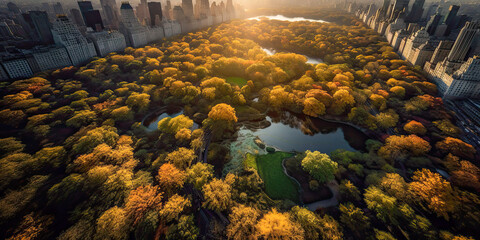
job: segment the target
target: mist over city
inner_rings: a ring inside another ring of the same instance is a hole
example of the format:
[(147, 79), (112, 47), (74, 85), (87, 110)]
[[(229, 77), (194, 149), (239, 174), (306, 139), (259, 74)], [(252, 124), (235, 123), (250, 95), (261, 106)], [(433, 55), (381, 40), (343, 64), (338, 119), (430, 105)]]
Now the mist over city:
[(405, 240), (416, 239), (449, 240), (480, 240), (480, 53), (480, 2), (476, 0), (81, 0), (0, 0), (0, 239), (15, 240), (148, 240), (189, 240), (204, 239), (255, 240)]

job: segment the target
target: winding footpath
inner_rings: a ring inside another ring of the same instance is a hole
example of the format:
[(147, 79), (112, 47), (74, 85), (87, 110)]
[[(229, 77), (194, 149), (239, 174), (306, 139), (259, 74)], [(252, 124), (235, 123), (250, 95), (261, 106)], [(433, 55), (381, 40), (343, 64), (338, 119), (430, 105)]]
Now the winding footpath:
[[(326, 185), (330, 190), (332, 192), (333, 196), (329, 199), (313, 202), (308, 204), (304, 204), (302, 201), (301, 196), (300, 199), (299, 199), (302, 205), (311, 211), (315, 211), (320, 208), (326, 208), (338, 205), (339, 204), (338, 200), (339, 196), (339, 186), (337, 181), (335, 180), (328, 182)], [(282, 167), (285, 175), (287, 176), (297, 183), (299, 187), (299, 194), (302, 195), (303, 190), (301, 184), (295, 178), (288, 174), (287, 170), (285, 166), (285, 160), (286, 160), (292, 157), (287, 157), (282, 160)]]

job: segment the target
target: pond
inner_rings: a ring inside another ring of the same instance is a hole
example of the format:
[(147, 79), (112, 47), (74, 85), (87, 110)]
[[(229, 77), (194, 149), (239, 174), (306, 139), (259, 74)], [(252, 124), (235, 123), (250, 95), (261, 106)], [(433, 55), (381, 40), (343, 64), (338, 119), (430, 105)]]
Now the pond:
[[(365, 141), (369, 139), (367, 135), (357, 128), (345, 124), (327, 121), (317, 118), (311, 118), (302, 114), (294, 114), (287, 112), (280, 114), (269, 113), (266, 120), (270, 124), (258, 124), (254, 122), (246, 122), (238, 132), (238, 137), (230, 145), (231, 159), (224, 167), (223, 174), (230, 172), (236, 172), (242, 169), (244, 157), (246, 153), (257, 154), (266, 154), (265, 149), (260, 148), (254, 141), (259, 138), (264, 144), (282, 151), (292, 151), (303, 152), (307, 150), (316, 151), (329, 154), (338, 149), (343, 149), (351, 151), (360, 151), (365, 149)], [(260, 125), (268, 127), (256, 127)]]
[[(303, 55), (307, 58), (307, 63), (314, 64), (324, 63), (323, 62), (323, 60), (319, 58), (315, 58)], [(267, 53), (267, 55), (271, 56), (275, 54), (276, 52), (277, 54), (277, 51), (273, 49), (263, 48), (262, 49), (263, 51)]]
[[(155, 113), (148, 116), (144, 119), (142, 124), (146, 127), (147, 131), (150, 132), (154, 131), (158, 129), (158, 123), (163, 119), (169, 117), (173, 118), (183, 114), (183, 109), (179, 107), (165, 107), (167, 108), (163, 108)], [(198, 124), (194, 122), (192, 129), (196, 129), (200, 126)]]
[(239, 135), (244, 135), (251, 134), (257, 136), (268, 146), (272, 146), (284, 151), (295, 151), (302, 152), (307, 150), (316, 151), (329, 154), (337, 149), (343, 149), (351, 151), (363, 150), (365, 146), (365, 142), (368, 138), (362, 131), (346, 124), (326, 121), (318, 118), (311, 118), (303, 115), (299, 115), (286, 112), (281, 115), (269, 114), (267, 121), (272, 122), (270, 126), (260, 129), (251, 129), (244, 127), (239, 131)]
[(282, 21), (297, 22), (305, 21), (312, 22), (324, 23), (328, 23), (327, 21), (316, 19), (307, 19), (303, 17), (296, 17), (290, 18), (292, 17), (286, 17), (282, 15), (277, 15), (273, 16), (261, 16), (253, 17), (246, 20), (255, 20), (259, 21), (263, 19), (274, 20)]

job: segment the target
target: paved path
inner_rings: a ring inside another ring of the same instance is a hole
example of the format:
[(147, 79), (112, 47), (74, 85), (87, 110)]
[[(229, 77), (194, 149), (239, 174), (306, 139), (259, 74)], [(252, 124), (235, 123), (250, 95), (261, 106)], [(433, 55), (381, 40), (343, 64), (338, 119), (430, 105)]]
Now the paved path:
[(325, 200), (315, 202), (308, 204), (305, 205), (305, 207), (312, 211), (314, 211), (320, 208), (326, 208), (338, 205), (339, 189), (338, 182), (335, 180), (332, 181), (326, 184), (333, 194), (332, 198)]

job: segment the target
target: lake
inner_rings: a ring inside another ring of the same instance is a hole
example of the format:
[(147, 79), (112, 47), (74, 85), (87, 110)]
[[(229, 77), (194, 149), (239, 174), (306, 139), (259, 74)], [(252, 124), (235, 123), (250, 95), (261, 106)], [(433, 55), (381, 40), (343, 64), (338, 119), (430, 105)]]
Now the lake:
[[(323, 60), (319, 58), (315, 58), (303, 55), (307, 58), (307, 63), (314, 64), (324, 63), (323, 62)], [(267, 53), (267, 55), (271, 56), (278, 52), (274, 49), (264, 48), (262, 48), (263, 51)]]
[(273, 16), (259, 16), (246, 19), (249, 20), (255, 20), (259, 21), (263, 19), (274, 20), (282, 21), (297, 22), (306, 21), (311, 22), (324, 23), (328, 23), (327, 21), (315, 19), (307, 19), (303, 17), (293, 17), (293, 18), (282, 16), (284, 15), (277, 15)]
[(251, 134), (260, 138), (266, 145), (274, 147), (284, 151), (295, 151), (302, 152), (307, 150), (316, 151), (329, 154), (337, 149), (343, 149), (351, 151), (363, 150), (365, 146), (365, 141), (369, 138), (361, 131), (351, 126), (344, 124), (326, 121), (318, 118), (311, 118), (307, 116), (294, 114), (287, 112), (280, 115), (271, 114), (267, 117), (267, 121), (271, 122), (271, 126), (261, 129), (249, 129), (244, 127), (239, 131), (239, 135)]

